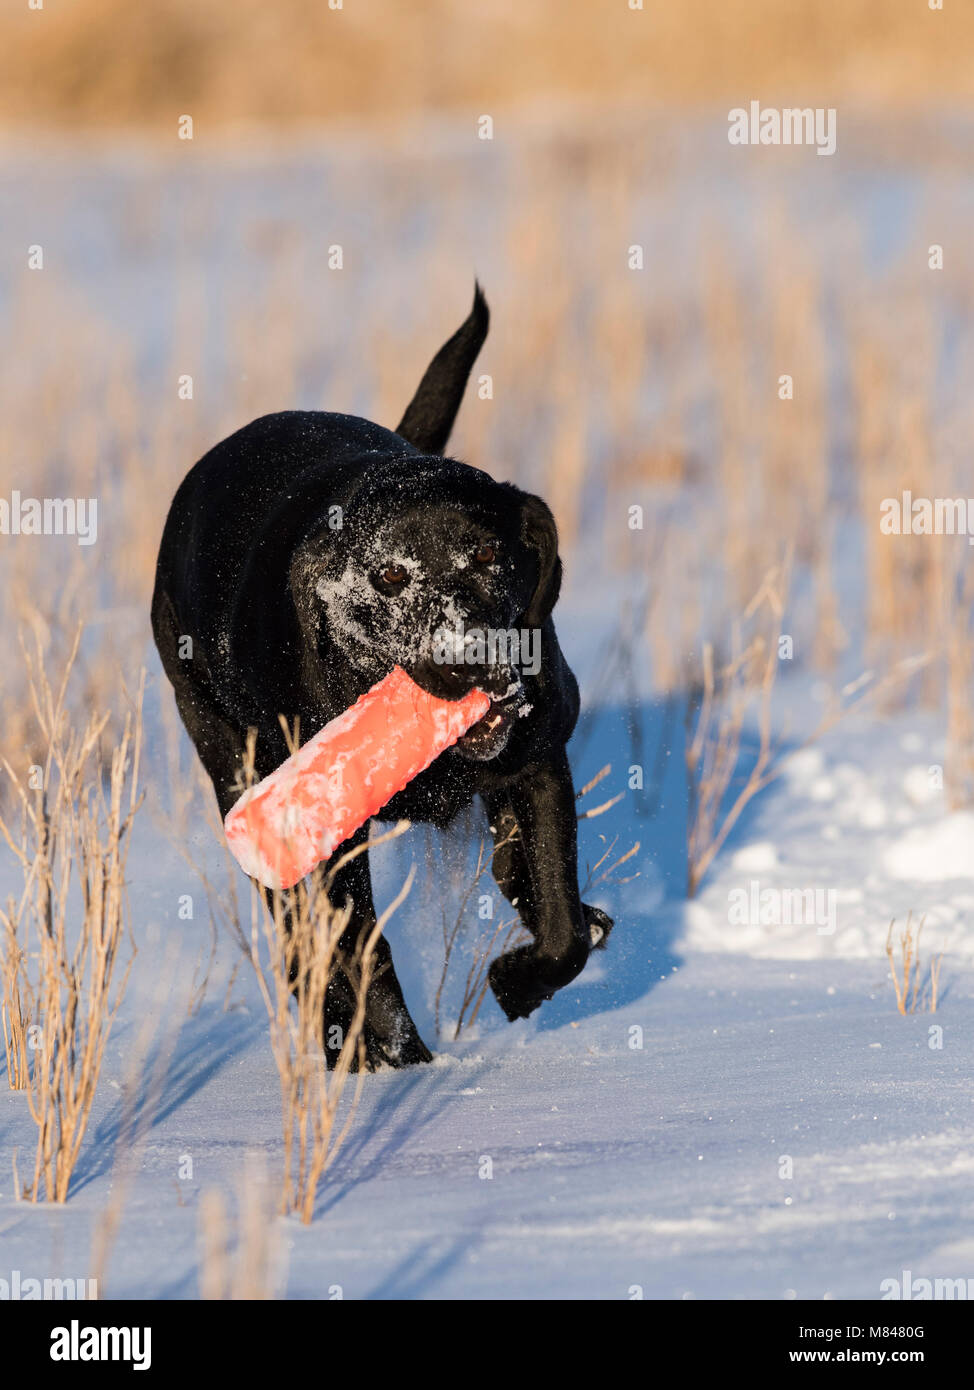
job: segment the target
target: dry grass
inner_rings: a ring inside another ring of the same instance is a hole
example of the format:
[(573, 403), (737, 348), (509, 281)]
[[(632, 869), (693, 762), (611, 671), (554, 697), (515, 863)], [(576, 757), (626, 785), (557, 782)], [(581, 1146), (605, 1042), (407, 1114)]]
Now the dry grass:
[(28, 1055), (28, 1042), (32, 1018), (21, 994), (20, 981), (25, 977), (26, 961), (13, 920), (6, 916), (3, 921), (4, 937), (0, 966), (2, 973), (2, 999), (0, 1003), (8, 1085), (11, 1090), (24, 1090), (29, 1086), (30, 1071)]
[(325, 1003), (328, 981), (338, 966), (338, 944), (350, 918), (348, 911), (335, 912), (328, 902), (320, 872), (310, 882), (275, 897), (274, 912), (267, 911), (256, 889), (254, 893), (251, 960), (269, 1018), (271, 1046), (278, 1075), (282, 1103), (283, 1169), (280, 1192), (280, 1212), (296, 1212), (307, 1225), (312, 1220), (319, 1181), (343, 1142), (356, 1106), (352, 1105), (341, 1131), (335, 1132), (336, 1116), (348, 1076), (357, 1068), (360, 1084), (365, 1071), (363, 1033), (366, 994), (375, 962), (375, 945), (385, 919), (380, 922), (351, 967), (358, 974), (358, 1002), (352, 1025), (341, 1039), (334, 1070), (328, 1071), (325, 1050)]
[[(705, 875), (748, 805), (781, 774), (790, 758), (813, 744), (843, 719), (870, 706), (881, 707), (929, 665), (927, 657), (904, 658), (881, 676), (869, 670), (834, 693), (816, 724), (792, 742), (790, 729), (774, 734), (774, 691), (781, 664), (782, 623), (788, 592), (791, 559), (768, 573), (738, 622), (732, 625), (729, 658), (719, 666), (712, 645), (704, 644), (701, 676), (691, 689), (685, 708), (686, 732), (685, 756), (688, 796), (687, 834), (688, 896), (694, 897)], [(757, 735), (753, 756), (749, 756), (745, 738), (752, 726)]]
[[(689, 896), (694, 896), (706, 872), (748, 804), (777, 774), (772, 726), (772, 698), (780, 662), (779, 645), (787, 588), (787, 568), (772, 571), (745, 611), (744, 622), (770, 619), (766, 629), (745, 637), (742, 624), (733, 625), (730, 656), (725, 666), (717, 668), (713, 646), (704, 644), (701, 681), (687, 705), (687, 738), (685, 752), (688, 793), (687, 847)], [(757, 707), (758, 747), (746, 775), (728, 807), (727, 798), (742, 761), (746, 718)]]
[[(963, 395), (945, 394), (936, 335), (937, 294), (963, 302), (974, 259), (958, 247), (941, 279), (899, 263), (880, 276), (866, 272), (852, 222), (844, 254), (829, 262), (779, 198), (757, 192), (753, 222), (763, 238), (760, 270), (744, 273), (745, 254), (716, 226), (679, 251), (678, 273), (628, 271), (623, 248), (638, 235), (657, 262), (695, 206), (682, 204), (679, 179), (663, 166), (648, 173), (638, 153), (653, 133), (637, 122), (540, 136), (500, 162), (489, 205), (494, 264), (485, 277), (495, 319), (479, 370), (493, 375), (494, 400), (469, 395), (455, 445), (461, 456), (545, 494), (556, 509), (571, 576), (574, 554), (601, 552), (606, 570), (626, 579), (641, 618), (628, 640), (650, 646), (654, 684), (661, 692), (685, 687), (690, 654), (722, 634), (784, 550), (792, 548), (801, 582), (793, 614), (799, 659), (829, 670), (860, 631), (859, 601), (837, 607), (836, 528), (848, 518), (861, 520), (867, 567), (862, 593), (868, 659), (882, 665), (945, 644), (948, 538), (882, 537), (877, 502), (906, 483), (931, 495), (951, 495), (962, 477), (960, 444), (968, 428)], [(238, 270), (217, 296), (206, 262), (173, 263), (152, 236), (184, 175), (165, 161), (118, 196), (105, 255), (163, 272), (171, 301), (125, 333), (101, 310), (101, 282), (59, 267), (10, 277), (10, 357), (21, 363), (0, 385), (0, 494), (97, 495), (102, 538), (89, 550), (49, 538), (8, 538), (3, 547), (0, 620), (36, 631), (52, 662), (62, 661), (79, 618), (88, 633), (78, 664), (83, 698), (103, 703), (118, 668), (133, 672), (145, 658), (146, 618), (156, 550), (167, 503), (186, 469), (214, 440), (259, 413), (297, 405), (356, 410), (384, 422), (397, 419), (427, 357), (463, 313), (469, 289), (470, 231), (457, 210), (467, 205), (486, 218), (479, 150), (454, 163), (432, 161), (411, 191), (392, 152), (341, 179), (343, 205), (350, 210), (375, 202), (378, 220), (396, 226), (416, 204), (431, 209), (426, 237), (384, 247), (384, 283), (367, 289), (354, 267), (375, 261), (376, 249), (351, 237), (345, 278), (322, 271), (323, 238), (310, 219), (238, 210)], [(23, 684), (9, 672), (0, 691), (0, 745), (18, 753), (30, 737)], [(827, 407), (827, 381), (846, 362), (853, 389), (847, 420)], [(201, 247), (220, 241), (220, 225), (204, 206), (193, 229)], [(853, 488), (837, 499), (829, 459), (839, 449)], [(773, 386), (782, 370), (795, 375), (795, 400), (779, 402)], [(179, 401), (174, 383), (187, 370), (195, 374), (196, 399)], [(929, 671), (925, 696), (941, 699), (946, 673)], [(645, 529), (631, 532), (626, 516), (635, 503), (645, 509)], [(161, 366), (147, 377), (137, 359), (151, 348)], [(659, 229), (645, 223), (645, 199), (659, 210)], [(828, 305), (837, 299), (843, 311), (824, 331)]]
[(317, 121), (354, 116), (394, 122), (421, 110), (452, 108), (475, 114), (545, 97), (597, 100), (710, 101), (761, 94), (765, 101), (811, 99), (816, 106), (842, 99), (896, 104), (973, 93), (969, 54), (974, 46), (974, 17), (965, 5), (947, 0), (942, 13), (931, 12), (926, 4), (894, 5), (882, 0), (729, 0), (685, 0), (679, 5), (563, 5), (551, 0), (521, 0), (516, 10), (502, 0), (485, 0), (471, 8), (447, 0), (415, 0), (406, 7), (387, 0), (347, 1), (340, 10), (303, 0), (280, 0), (272, 7), (258, 0), (155, 0), (151, 6), (132, 6), (121, 0), (84, 0), (31, 12), (25, 2), (7, 10), (0, 39), (0, 117), (14, 121), (142, 125), (171, 134), (178, 114), (192, 112), (204, 131), (222, 123)]
[[(142, 686), (120, 723), (107, 713), (90, 715), (80, 728), (72, 721), (66, 700), (79, 635), (57, 688), (50, 685), (39, 643), (32, 654), (24, 649), (32, 706), (44, 752), (43, 761), (25, 770), (4, 762), (18, 816), (0, 820), (0, 832), (22, 871), (23, 889), (0, 914), (5, 940), (3, 962), (4, 1014), (13, 1023), (13, 1072), (8, 1050), (8, 1075), (23, 1084), (27, 1068), (23, 1037), (36, 1024), (26, 1098), (38, 1132), (32, 1179), (21, 1194), (33, 1200), (65, 1201), (91, 1111), (110, 1030), (123, 997), (134, 950), (124, 959), (128, 910), (125, 875), (133, 821), (140, 802), (138, 788), (142, 733)], [(107, 734), (111, 748), (108, 773), (103, 774), (100, 747)]]
[[(336, 910), (327, 895), (338, 871), (368, 846), (360, 846), (344, 854), (327, 872), (321, 867), (294, 888), (271, 895), (270, 908), (256, 885), (251, 884), (251, 922), (249, 958), (269, 1018), (271, 1047), (278, 1074), (282, 1102), (283, 1168), (280, 1187), (280, 1212), (298, 1214), (305, 1225), (312, 1221), (319, 1182), (336, 1156), (351, 1126), (366, 1069), (363, 1033), (367, 993), (376, 967), (376, 946), (389, 919), (409, 894), (413, 871), (351, 958), (339, 946), (351, 916), (351, 905)], [(329, 981), (339, 968), (354, 987), (356, 1003), (352, 1020), (345, 1033), (326, 1017), (326, 997)], [(340, 1129), (336, 1122), (348, 1078), (356, 1070), (359, 1084)], [(243, 778), (248, 786), (253, 782), (255, 731), (251, 732)], [(410, 824), (404, 821), (371, 843), (380, 844), (400, 836)], [(325, 1045), (334, 1058), (329, 1069)]]
[(248, 1154), (238, 1186), (238, 1215), (234, 1234), (223, 1193), (216, 1188), (204, 1192), (200, 1201), (199, 1238), (200, 1250), (199, 1277), (200, 1297), (205, 1300), (224, 1300), (263, 1301), (280, 1296), (284, 1261), (283, 1245), (276, 1228), (274, 1187), (260, 1155)]
[(900, 963), (897, 967), (892, 940), (895, 918), (890, 922), (886, 944), (886, 951), (899, 1014), (916, 1013), (918, 1004), (925, 1003), (930, 1013), (937, 1012), (940, 975), (944, 952), (933, 958), (927, 972), (922, 969), (920, 955), (920, 940), (926, 918), (922, 916), (914, 928), (911, 912), (899, 937)]

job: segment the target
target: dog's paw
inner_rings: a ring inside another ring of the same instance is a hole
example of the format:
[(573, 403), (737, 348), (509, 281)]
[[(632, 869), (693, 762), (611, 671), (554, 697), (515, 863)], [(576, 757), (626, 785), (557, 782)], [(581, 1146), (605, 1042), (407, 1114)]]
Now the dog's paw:
[[(363, 1030), (360, 1045), (356, 1048), (348, 1070), (356, 1073), (361, 1069), (371, 1073), (387, 1066), (396, 1069), (433, 1061), (433, 1055), (415, 1030), (394, 1041), (382, 1038), (367, 1024)], [(340, 1054), (340, 1049), (326, 1047), (325, 1051), (328, 1070), (334, 1070)]]
[[(372, 1053), (373, 1057), (378, 1056), (380, 1063), (398, 1069), (433, 1061), (433, 1055), (423, 1042), (418, 1032), (414, 1032), (403, 1041), (377, 1040)], [(371, 1069), (376, 1069), (374, 1065)]]
[(540, 979), (536, 950), (532, 946), (519, 948), (497, 958), (492, 962), (488, 974), (489, 983), (496, 999), (509, 1021), (527, 1017), (547, 999), (552, 998), (556, 988), (546, 988)]
[(604, 949), (614, 924), (614, 920), (607, 915), (601, 908), (582, 903), (583, 913), (590, 940), (590, 949)]
[(494, 959), (488, 973), (488, 981), (498, 1003), (510, 1021), (526, 1017), (578, 975), (592, 949), (603, 949), (613, 926), (613, 920), (601, 909), (583, 903), (583, 915), (586, 931), (584, 942), (576, 939), (569, 953), (556, 959), (543, 956), (534, 944), (521, 947)]

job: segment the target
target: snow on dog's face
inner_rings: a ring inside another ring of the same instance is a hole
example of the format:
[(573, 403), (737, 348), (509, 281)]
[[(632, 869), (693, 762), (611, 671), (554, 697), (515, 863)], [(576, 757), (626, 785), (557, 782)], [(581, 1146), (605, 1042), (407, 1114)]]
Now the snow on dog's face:
[(318, 533), (306, 549), (302, 570), (320, 608), (320, 622), (328, 649), (338, 652), (372, 684), (399, 665), (426, 691), (442, 698), (459, 699), (475, 686), (491, 696), (491, 710), (461, 739), (458, 751), (476, 760), (494, 757), (506, 744), (516, 716), (527, 704), (525, 681), (540, 670), (540, 627), (551, 607), (536, 603), (541, 586), (550, 588), (558, 541), (545, 504), (452, 460), (407, 459), (402, 470), (389, 469), (344, 511), (341, 529)]

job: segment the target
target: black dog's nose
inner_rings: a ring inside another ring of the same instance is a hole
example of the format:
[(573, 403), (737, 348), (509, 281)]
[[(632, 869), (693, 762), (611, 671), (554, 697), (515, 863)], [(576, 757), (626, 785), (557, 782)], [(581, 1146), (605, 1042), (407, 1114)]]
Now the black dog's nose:
[(468, 616), (462, 621), (457, 620), (455, 607), (452, 618), (443, 610), (431, 626), (432, 638), (431, 648), (417, 665), (414, 677), (420, 685), (443, 698), (458, 699), (476, 687), (498, 701), (510, 695), (519, 684), (511, 663), (505, 633), (487, 621), (473, 622)]
[(422, 660), (411, 667), (408, 672), (412, 679), (424, 690), (440, 699), (453, 700), (460, 700), (474, 688), (481, 688), (477, 670), (471, 666), (440, 663), (433, 660)]
[(518, 685), (517, 679), (509, 668), (496, 665), (485, 664), (469, 668), (474, 676), (473, 684), (487, 695), (499, 700), (511, 694)]

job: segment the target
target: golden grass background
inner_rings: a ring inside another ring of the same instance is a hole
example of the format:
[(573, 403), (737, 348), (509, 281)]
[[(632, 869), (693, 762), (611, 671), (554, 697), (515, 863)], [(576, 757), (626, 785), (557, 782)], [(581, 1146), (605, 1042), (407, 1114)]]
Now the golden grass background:
[[(779, 151), (791, 164), (752, 161), (744, 189), (726, 177), (726, 149), (647, 160), (655, 130), (638, 122), (527, 136), (499, 162), (469, 134), (464, 149), (430, 140), (420, 161), (384, 145), (303, 154), (285, 147), (211, 164), (199, 148), (122, 163), (92, 155), (47, 177), (21, 173), (23, 242), (35, 224), (48, 228), (45, 270), (11, 267), (5, 278), (7, 365), (0, 387), (0, 492), (99, 497), (99, 543), (82, 549), (69, 538), (8, 538), (2, 547), (4, 621), (70, 636), (79, 617), (89, 626), (81, 664), (94, 684), (143, 660), (156, 547), (170, 498), (189, 465), (222, 436), (264, 412), (294, 407), (347, 410), (393, 425), (431, 355), (467, 312), (474, 269), (482, 275), (494, 310), (491, 335), (474, 375), (491, 374), (493, 399), (469, 389), (452, 446), (458, 456), (543, 493), (556, 511), (572, 580), (616, 578), (648, 647), (653, 683), (662, 691), (680, 686), (704, 636), (724, 631), (786, 549), (794, 548), (801, 580), (793, 612), (799, 659), (829, 669), (850, 645), (861, 661), (894, 660), (936, 641), (966, 548), (962, 540), (879, 536), (879, 500), (909, 486), (920, 496), (966, 495), (964, 440), (970, 439), (974, 254), (957, 207), (910, 174), (916, 230), (881, 258), (867, 244), (884, 221), (883, 204), (848, 203), (811, 150)], [(804, 182), (822, 169), (817, 223), (802, 214)], [(21, 690), (4, 681), (7, 738), (20, 726)], [(927, 268), (927, 237), (950, 244), (944, 271)], [(345, 269), (326, 268), (331, 241), (344, 243)], [(646, 269), (628, 269), (627, 248), (645, 243)], [(795, 377), (795, 400), (777, 399), (780, 373)], [(644, 530), (628, 528), (628, 507), (644, 506)], [(194, 400), (179, 399), (178, 379), (194, 376)], [(847, 565), (854, 548), (858, 573), (850, 588)], [(853, 544), (845, 524), (863, 522)]]
[[(878, 501), (905, 486), (925, 495), (963, 495), (971, 412), (973, 252), (963, 192), (971, 145), (962, 117), (974, 88), (974, 6), (918, 0), (695, 0), (631, 11), (624, 0), (593, 4), (348, 0), (339, 12), (322, 4), (168, 0), (45, 0), (43, 11), (7, 8), (0, 23), (0, 121), (6, 122), (7, 260), (0, 269), (5, 369), (0, 386), (0, 493), (99, 497), (100, 541), (88, 551), (50, 537), (0, 547), (0, 616), (9, 632), (26, 623), (57, 654), (87, 624), (78, 668), (92, 701), (146, 659), (153, 564), (166, 509), (180, 478), (209, 445), (258, 414), (294, 406), (347, 410), (393, 425), (431, 354), (466, 313), (474, 272), (483, 278), (495, 317), (477, 372), (493, 376), (493, 400), (468, 393), (453, 446), (459, 456), (544, 493), (557, 513), (572, 574), (619, 580), (611, 606), (661, 693), (682, 687), (706, 637), (722, 632), (789, 548), (797, 555), (793, 616), (800, 660), (830, 672), (844, 659), (888, 665), (919, 650), (936, 651), (924, 692), (964, 717), (970, 660), (956, 573), (966, 548), (878, 534)], [(726, 140), (727, 107), (750, 100), (839, 106), (839, 151), (730, 149)], [(23, 683), (12, 668), (0, 684), (1, 746), (29, 755)], [(774, 389), (782, 371), (795, 375), (795, 400), (783, 405)], [(497, 139), (477, 141), (476, 117), (496, 113)], [(26, 245), (45, 243), (45, 270), (26, 270)], [(945, 244), (945, 270), (927, 269), (928, 243)], [(646, 270), (628, 269), (630, 244), (645, 244)], [(175, 139), (179, 115), (194, 115), (195, 139)], [(645, 506), (646, 530), (628, 530), (627, 508)], [(327, 247), (343, 244), (345, 269), (328, 270)], [(194, 400), (177, 398), (181, 374), (194, 375)], [(881, 251), (872, 244), (885, 226), (903, 234)]]
[(626, 0), (345, 0), (340, 11), (319, 0), (47, 0), (38, 12), (21, 0), (0, 18), (0, 121), (30, 126), (46, 123), (146, 128), (170, 135), (176, 113), (188, 112), (209, 125), (378, 119), (388, 123), (428, 110), (492, 111), (514, 103), (553, 99), (649, 103), (763, 100), (767, 104), (856, 102), (902, 109), (913, 102), (961, 100), (974, 94), (974, 9), (963, 0), (944, 0), (943, 11), (931, 11), (926, 0), (645, 0), (645, 9), (631, 10)]

